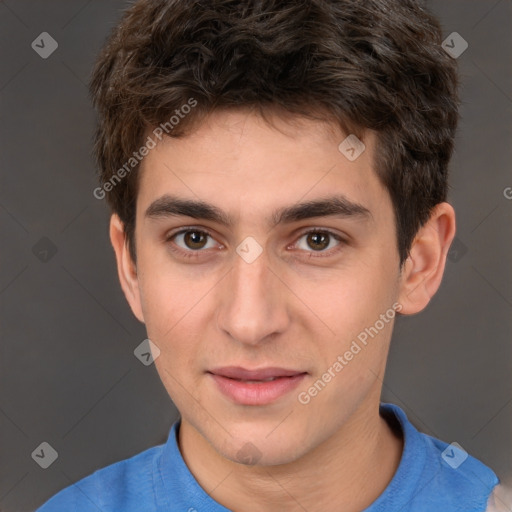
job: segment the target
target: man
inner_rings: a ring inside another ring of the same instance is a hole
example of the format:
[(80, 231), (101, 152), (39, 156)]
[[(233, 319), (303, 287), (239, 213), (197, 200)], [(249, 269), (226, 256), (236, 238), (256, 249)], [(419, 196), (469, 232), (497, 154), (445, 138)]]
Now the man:
[(462, 449), (418, 432), (398, 406), (379, 402), (395, 317), (420, 313), (438, 290), (455, 230), (455, 210), (446, 202), (448, 169), (458, 117), (457, 75), (454, 61), (442, 50), (439, 23), (414, 0), (140, 0), (128, 9), (99, 56), (91, 82), (92, 98), (100, 116), (95, 145), (101, 183), (94, 196), (107, 199), (112, 211), (110, 229), (121, 285), (134, 315), (145, 324), (158, 374), (180, 413), (166, 443), (102, 469), (57, 494), (38, 510), (164, 511), (387, 511), (484, 511), (499, 480), (494, 472)]

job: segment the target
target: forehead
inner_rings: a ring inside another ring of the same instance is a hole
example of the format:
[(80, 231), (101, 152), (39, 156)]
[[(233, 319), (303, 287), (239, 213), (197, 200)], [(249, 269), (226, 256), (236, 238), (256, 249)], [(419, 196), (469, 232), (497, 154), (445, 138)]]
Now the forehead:
[(388, 194), (378, 179), (373, 166), (376, 136), (368, 130), (364, 137), (364, 151), (355, 159), (347, 158), (346, 149), (355, 148), (348, 156), (363, 149), (352, 136), (344, 143), (348, 136), (332, 123), (307, 120), (303, 118), (286, 118), (272, 117), (272, 126), (256, 114), (240, 111), (219, 112), (213, 114), (188, 135), (178, 138), (164, 137), (141, 163), (137, 205), (138, 215), (164, 195), (211, 203), (227, 213), (231, 219), (243, 216), (250, 220), (261, 213), (266, 220), (281, 207), (342, 193), (348, 201), (365, 207), (372, 213), (383, 206), (390, 206)]

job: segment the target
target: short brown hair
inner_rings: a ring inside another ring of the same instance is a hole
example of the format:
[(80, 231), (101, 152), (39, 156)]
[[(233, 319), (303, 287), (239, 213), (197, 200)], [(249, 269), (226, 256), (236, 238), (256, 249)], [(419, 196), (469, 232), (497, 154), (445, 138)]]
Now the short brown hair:
[[(400, 264), (405, 261), (417, 231), (428, 219), (433, 207), (446, 199), (448, 170), (458, 118), (458, 80), (456, 63), (441, 47), (440, 23), (416, 0), (138, 0), (125, 12), (121, 21), (113, 30), (98, 58), (90, 82), (90, 93), (99, 118), (94, 147), (102, 187), (143, 143), (146, 132), (166, 121), (193, 97), (197, 104), (170, 132), (170, 136), (186, 135), (205, 115), (219, 108), (256, 108), (263, 116), (273, 108), (309, 118), (336, 122), (345, 133), (354, 133), (364, 141), (365, 128), (377, 131), (377, 145), (374, 164), (377, 175), (389, 192), (394, 208)], [(131, 172), (106, 194), (108, 204), (123, 222), (132, 260), (137, 261), (134, 238), (138, 172)]]

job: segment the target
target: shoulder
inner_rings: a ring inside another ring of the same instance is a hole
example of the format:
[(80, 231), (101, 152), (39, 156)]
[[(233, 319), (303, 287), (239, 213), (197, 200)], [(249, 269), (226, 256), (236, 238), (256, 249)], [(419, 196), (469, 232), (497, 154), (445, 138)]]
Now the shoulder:
[(391, 503), (394, 509), (397, 502), (406, 510), (413, 512), (430, 512), (436, 510), (447, 512), (484, 512), (494, 488), (499, 484), (499, 479), (491, 469), (475, 457), (466, 452), (462, 446), (455, 442), (450, 444), (420, 431), (409, 421), (404, 411), (394, 404), (381, 404), (381, 414), (388, 418), (392, 411), (399, 424), (404, 438), (404, 448), (401, 461), (397, 471), (381, 500), (377, 501), (375, 511), (388, 510)]
[(499, 484), (499, 479), (493, 471), (481, 461), (468, 453), (457, 443), (450, 444), (421, 432), (420, 435), (424, 441), (426, 449), (426, 457), (422, 484), (430, 490), (426, 493), (420, 492), (419, 496), (427, 497), (432, 506), (438, 506), (445, 510), (464, 510), (468, 512), (484, 512), (493, 489)]
[(163, 445), (159, 445), (150, 448), (132, 457), (107, 466), (97, 471), (60, 491), (43, 504), (36, 512), (82, 512), (94, 510), (105, 512), (121, 510), (125, 512), (144, 510), (150, 512), (150, 504), (154, 503), (153, 494), (153, 469), (156, 459), (160, 455)]

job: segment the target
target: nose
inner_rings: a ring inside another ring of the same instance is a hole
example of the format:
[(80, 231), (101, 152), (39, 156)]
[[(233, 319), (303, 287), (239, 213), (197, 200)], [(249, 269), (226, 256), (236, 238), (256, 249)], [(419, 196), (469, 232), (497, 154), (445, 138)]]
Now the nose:
[(288, 309), (286, 287), (283, 283), (283, 279), (276, 270), (272, 269), (265, 250), (255, 260), (249, 263), (236, 254), (234, 258), (233, 267), (224, 280), (222, 286), (219, 290), (217, 321), (218, 328), (240, 343), (255, 346), (269, 340), (274, 339), (274, 335), (284, 332), (289, 324), (289, 313)]

